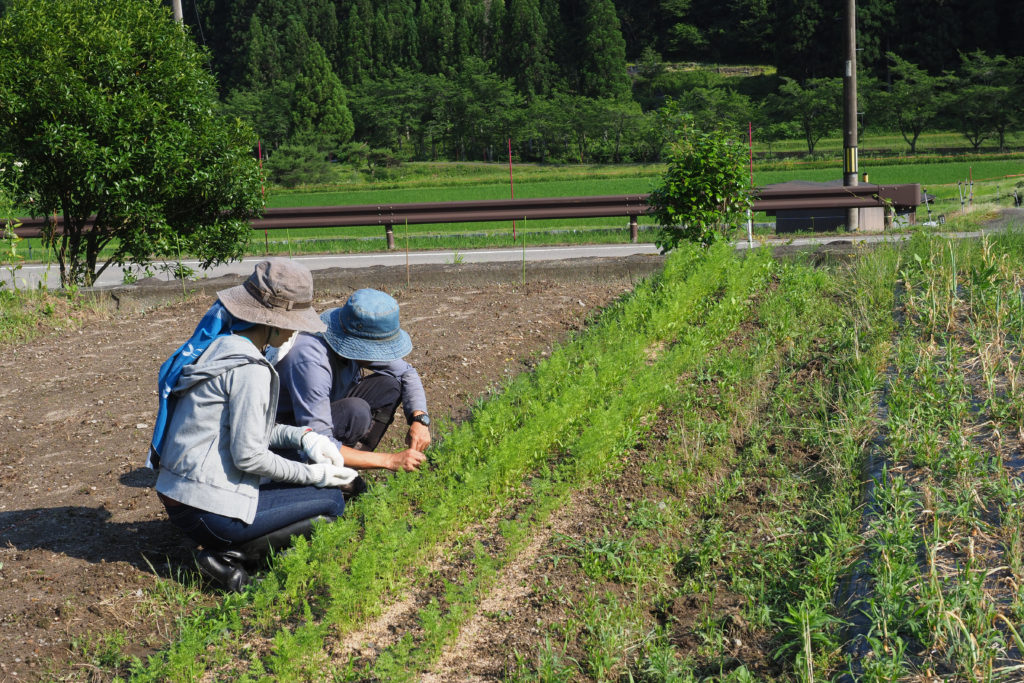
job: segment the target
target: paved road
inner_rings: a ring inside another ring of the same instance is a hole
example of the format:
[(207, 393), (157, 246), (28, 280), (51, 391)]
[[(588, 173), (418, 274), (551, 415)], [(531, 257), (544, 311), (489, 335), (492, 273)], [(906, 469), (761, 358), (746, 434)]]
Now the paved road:
[[(638, 254), (655, 254), (659, 251), (652, 243), (631, 244), (526, 248), (527, 261), (554, 260), (585, 257), (614, 257)], [(479, 249), (460, 251), (427, 251), (409, 252), (408, 259), (409, 264), (430, 264), (490, 262), (517, 262), (523, 258), (523, 249)], [(293, 257), (312, 270), (317, 270), (335, 267), (344, 268), (355, 268), (375, 266), (403, 266), (407, 263), (404, 250), (385, 253), (322, 255), (306, 255)], [(24, 265), (14, 276), (18, 288), (35, 287), (40, 283), (50, 287), (58, 287), (60, 282), (57, 266)], [(254, 257), (211, 268), (202, 272), (207, 278), (230, 274), (249, 274), (261, 257)], [(111, 264), (101, 275), (96, 284), (97, 287), (109, 287), (123, 284), (123, 270)], [(4, 269), (0, 274), (0, 282), (11, 283), (11, 274)], [(198, 262), (185, 260), (185, 265), (198, 270)], [(157, 276), (163, 279), (171, 279), (170, 274), (158, 272)]]
[[(570, 258), (626, 256), (636, 254), (656, 254), (659, 250), (651, 243), (629, 244), (560, 246), (527, 248), (525, 258), (529, 261), (557, 260)], [(428, 264), (494, 262), (514, 262), (523, 259), (523, 249), (482, 249), (459, 251), (418, 251), (408, 253), (408, 264)], [(294, 257), (313, 271), (334, 267), (351, 268), (378, 266), (401, 266), (406, 264), (407, 254), (397, 250), (393, 252), (378, 252), (366, 254), (314, 255)], [(752, 246), (745, 238), (736, 242), (738, 250), (765, 244), (772, 246), (792, 245), (797, 246), (823, 245), (831, 242), (854, 243), (894, 242), (909, 239), (910, 234), (887, 234), (883, 233), (785, 239), (775, 238), (763, 240), (755, 239)], [(25, 265), (13, 275), (18, 288), (44, 286), (59, 287), (59, 273), (55, 266)], [(1024, 209), (1005, 209), (998, 219), (988, 222), (984, 231), (945, 233), (949, 238), (964, 238), (979, 237), (985, 232), (994, 232), (1002, 230), (1012, 223), (1020, 224), (1024, 219)], [(201, 274), (210, 277), (232, 274), (248, 274), (261, 258), (255, 257), (209, 269)], [(109, 287), (123, 284), (123, 271), (112, 264), (97, 281), (96, 287)], [(0, 282), (10, 285), (12, 281), (11, 272), (0, 268)], [(197, 269), (199, 265), (194, 261), (184, 261), (187, 266)], [(160, 278), (172, 279), (167, 273), (157, 273)]]

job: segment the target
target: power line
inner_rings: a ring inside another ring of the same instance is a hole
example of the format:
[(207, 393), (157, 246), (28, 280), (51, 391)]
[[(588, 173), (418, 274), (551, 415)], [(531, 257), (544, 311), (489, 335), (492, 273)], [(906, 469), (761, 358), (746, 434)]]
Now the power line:
[(193, 1), (193, 7), (196, 20), (196, 26), (197, 26), (202, 44), (206, 47), (209, 47), (206, 43), (205, 38), (202, 27), (201, 19), (198, 10), (198, 2)]

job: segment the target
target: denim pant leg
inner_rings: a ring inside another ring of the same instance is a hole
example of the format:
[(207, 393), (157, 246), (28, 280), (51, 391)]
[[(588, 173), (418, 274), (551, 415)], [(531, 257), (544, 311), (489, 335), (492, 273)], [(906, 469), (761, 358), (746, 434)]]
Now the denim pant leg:
[(373, 415), (371, 407), (364, 399), (357, 397), (345, 397), (331, 403), (331, 407), (334, 438), (346, 446), (353, 447), (370, 428), (372, 424)]
[(375, 438), (372, 443), (365, 443), (366, 448), (373, 450), (394, 418), (395, 412), (401, 400), (401, 383), (392, 376), (379, 373), (373, 373), (358, 383), (347, 396), (332, 403), (331, 407), (335, 438), (347, 446), (354, 446), (372, 431)]
[(240, 520), (184, 505), (167, 507), (170, 521), (194, 541), (208, 549), (223, 549), (246, 542), (285, 527), (295, 522), (318, 516), (339, 517), (343, 514), (345, 502), (343, 492), (336, 488), (321, 488), (280, 483), (273, 483), (261, 486), (256, 515), (251, 525)]

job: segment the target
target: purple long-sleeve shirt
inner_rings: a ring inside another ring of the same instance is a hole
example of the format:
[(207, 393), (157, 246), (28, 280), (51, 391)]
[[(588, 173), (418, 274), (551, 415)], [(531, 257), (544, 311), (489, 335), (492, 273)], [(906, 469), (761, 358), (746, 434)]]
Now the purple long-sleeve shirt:
[[(290, 351), (275, 366), (280, 377), (279, 416), (294, 415), (295, 425), (306, 426), (333, 439), (332, 402), (345, 397), (361, 379), (361, 369), (356, 361), (342, 357), (333, 351), (321, 336), (299, 333)], [(369, 371), (393, 376), (400, 381), (403, 412), (408, 420), (415, 411), (427, 412), (426, 398), (420, 377), (414, 367), (402, 359), (388, 362), (374, 362), (367, 365)]]

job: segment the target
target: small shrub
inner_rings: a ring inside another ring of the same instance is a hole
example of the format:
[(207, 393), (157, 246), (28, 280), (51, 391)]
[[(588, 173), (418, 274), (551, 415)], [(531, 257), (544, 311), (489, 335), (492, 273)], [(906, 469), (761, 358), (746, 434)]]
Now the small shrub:
[(327, 160), (325, 156), (314, 147), (305, 145), (282, 145), (269, 158), (266, 165), (268, 177), (272, 183), (288, 188), (292, 188), (302, 185), (326, 184), (336, 182), (339, 177), (339, 168)]

